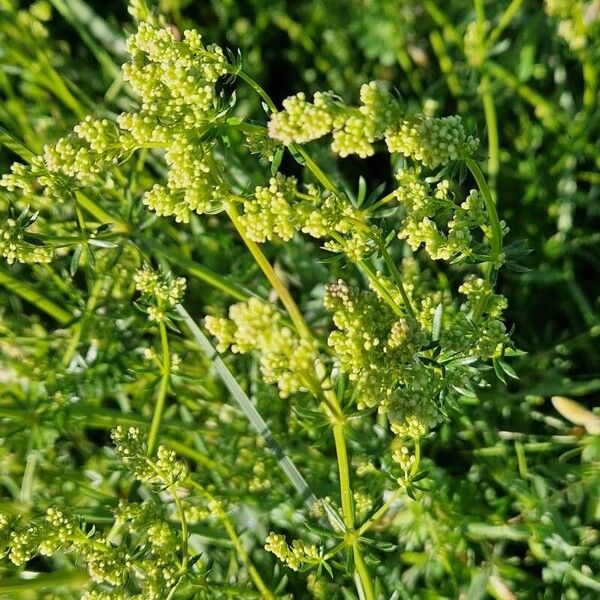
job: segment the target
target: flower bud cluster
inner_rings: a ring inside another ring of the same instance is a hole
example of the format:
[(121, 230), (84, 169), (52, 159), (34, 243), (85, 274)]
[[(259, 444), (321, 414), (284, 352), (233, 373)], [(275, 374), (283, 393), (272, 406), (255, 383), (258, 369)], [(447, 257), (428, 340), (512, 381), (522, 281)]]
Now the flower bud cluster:
[[(445, 180), (438, 182), (433, 190), (430, 185), (419, 177), (415, 169), (407, 168), (397, 172), (398, 187), (395, 193), (397, 200), (406, 211), (398, 234), (399, 238), (405, 240), (414, 251), (423, 246), (426, 253), (434, 260), (449, 260), (455, 257), (471, 257), (475, 245), (472, 230), (477, 229), (485, 230), (488, 223), (483, 201), (477, 191), (472, 190), (464, 201), (457, 207), (449, 191), (449, 182)], [(447, 230), (443, 231), (438, 223), (447, 223)]]
[[(119, 545), (115, 545), (93, 530), (85, 531), (76, 518), (66, 513), (64, 509), (50, 506), (43, 515), (31, 518), (26, 522), (22, 519), (11, 520), (0, 514), (0, 552), (7, 552), (10, 561), (19, 566), (24, 564), (35, 556), (52, 556), (59, 552), (72, 554), (76, 562), (85, 565), (92, 582), (92, 588), (85, 592), (83, 597), (92, 600), (108, 598), (131, 598), (157, 600), (167, 597), (178, 581), (180, 570), (178, 558), (183, 549), (179, 532), (161, 506), (152, 498), (141, 504), (121, 503), (114, 513), (115, 520), (124, 534)], [(140, 594), (131, 596), (124, 593), (126, 580), (132, 582)]]
[(312, 544), (308, 544), (300, 540), (293, 540), (292, 545), (288, 545), (284, 536), (271, 532), (267, 537), (265, 543), (265, 549), (275, 555), (280, 561), (288, 566), (292, 570), (297, 571), (302, 567), (306, 565), (315, 565), (321, 563), (322, 559), (316, 546)]
[[(404, 473), (405, 478), (414, 466), (416, 458), (407, 445), (403, 444), (398, 444), (394, 449), (392, 454), (392, 458), (395, 463), (398, 464)], [(414, 438), (418, 438), (420, 436), (413, 436)]]
[(155, 21), (141, 21), (137, 31), (126, 43), (132, 60), (123, 67), (124, 77), (142, 100), (141, 110), (133, 120), (126, 114), (121, 117), (119, 125), (130, 132), (141, 145), (149, 143), (164, 141), (164, 126), (160, 123), (168, 123), (168, 128), (179, 127), (184, 130), (201, 127), (214, 115), (215, 83), (220, 77), (228, 72), (228, 65), (221, 48), (214, 45), (205, 46), (198, 31), (189, 30), (183, 31), (183, 39), (178, 40), (175, 31)]
[(598, 11), (594, 2), (586, 2), (583, 0), (546, 0), (545, 5), (546, 13), (551, 17), (558, 19), (559, 23), (557, 33), (561, 37), (567, 42), (571, 50), (575, 52), (584, 50), (590, 42), (594, 33), (593, 29), (597, 29), (599, 21)]
[(360, 93), (361, 105), (357, 108), (347, 108), (334, 119), (331, 149), (342, 158), (355, 154), (362, 158), (374, 155), (375, 149), (373, 144), (384, 136), (386, 128), (393, 118), (397, 110), (396, 104), (386, 92), (375, 81), (361, 86)]
[(302, 225), (302, 212), (300, 203), (294, 202), (297, 192), (297, 180), (293, 177), (286, 177), (279, 173), (270, 179), (268, 187), (256, 186), (254, 196), (244, 200), (244, 213), (240, 219), (249, 238), (258, 243), (262, 243), (268, 240), (272, 240), (275, 236), (285, 241), (289, 241)]
[(269, 187), (257, 186), (254, 196), (244, 199), (244, 213), (241, 217), (241, 221), (249, 238), (258, 243), (277, 238), (287, 241), (299, 230), (317, 239), (335, 237), (324, 242), (324, 246), (328, 251), (345, 253), (352, 261), (361, 260), (370, 248), (372, 237), (370, 227), (362, 218), (359, 211), (344, 197), (332, 194), (322, 195), (315, 186), (307, 185), (307, 193), (300, 193), (297, 188), (297, 180), (293, 177), (286, 177), (278, 173), (275, 177), (271, 178)]
[[(182, 40), (159, 19), (147, 15), (127, 44), (132, 60), (123, 67), (124, 77), (141, 99), (140, 110), (120, 114), (115, 122), (88, 117), (76, 126), (72, 133), (45, 147), (42, 156), (36, 157), (28, 167), (16, 165), (12, 167), (12, 173), (3, 177), (0, 183), (10, 191), (21, 189), (24, 194), (37, 192), (40, 185), (45, 194), (60, 200), (71, 195), (76, 184), (87, 186), (106, 182), (105, 172), (139, 148), (164, 148), (169, 172), (167, 186), (156, 185), (143, 196), (144, 204), (162, 216), (174, 216), (178, 222), (188, 222), (190, 211), (202, 213), (213, 209), (222, 194), (209, 168), (210, 144), (201, 143), (198, 136), (205, 132), (207, 124), (216, 118), (219, 111), (215, 89), (216, 81), (230, 70), (222, 50), (217, 46), (204, 46), (200, 34), (195, 31), (184, 31)], [(141, 3), (133, 12), (147, 14)]]
[[(459, 290), (468, 297), (460, 307), (453, 302), (450, 294), (437, 291), (434, 282), (415, 269), (415, 261), (407, 261), (401, 270), (404, 285), (415, 313), (414, 317), (407, 315), (399, 318), (375, 291), (355, 291), (341, 280), (327, 287), (324, 302), (325, 308), (332, 312), (335, 330), (331, 332), (328, 342), (338, 360), (341, 371), (347, 374), (357, 392), (358, 409), (377, 407), (380, 413), (387, 413), (392, 431), (402, 438), (420, 438), (444, 418), (446, 406), (471, 387), (480, 384), (480, 374), (470, 363), (498, 356), (510, 342), (501, 317), (506, 304), (504, 297), (492, 295), (488, 285), (482, 279), (468, 278)], [(439, 357), (468, 358), (468, 361), (446, 361), (444, 368), (431, 359), (431, 351), (427, 349), (431, 342), (427, 332), (432, 330), (436, 309), (441, 307), (443, 311), (442, 325), (437, 343)], [(476, 324), (471, 316), (482, 301), (484, 305)], [(393, 294), (398, 305), (402, 307), (402, 298)], [(391, 283), (382, 277), (381, 284)]]
[(147, 267), (143, 267), (136, 272), (134, 278), (136, 288), (142, 295), (142, 299), (145, 305), (150, 321), (159, 322), (165, 319), (169, 310), (173, 309), (182, 299), (186, 288), (186, 282), (184, 278), (173, 278), (161, 271), (156, 271)]
[(402, 119), (399, 103), (375, 81), (361, 86), (360, 97), (361, 103), (359, 107), (348, 107), (330, 93), (316, 93), (313, 103), (307, 102), (305, 95), (300, 93), (283, 101), (283, 110), (272, 114), (268, 126), (269, 136), (288, 146), (294, 143), (305, 143), (332, 133), (332, 151), (343, 157), (354, 154), (364, 158), (375, 153), (373, 144), (384, 138), (390, 152), (398, 152), (429, 167), (443, 165), (453, 160), (470, 156), (478, 146), (477, 139), (467, 135), (459, 117), (438, 118), (422, 115)]
[(143, 483), (164, 486), (171, 486), (180, 481), (185, 480), (188, 474), (188, 469), (184, 462), (180, 461), (174, 451), (162, 445), (158, 447), (155, 459), (149, 459), (145, 452), (145, 441), (139, 428), (118, 426), (110, 434), (117, 451), (123, 462), (133, 473), (138, 480)]
[(145, 205), (160, 216), (175, 216), (177, 222), (190, 222), (190, 212), (194, 211), (201, 214), (211, 211), (217, 206), (220, 200), (220, 191), (216, 180), (211, 171), (211, 166), (210, 146), (201, 144), (188, 135), (173, 134), (165, 155), (165, 160), (169, 168), (166, 185), (155, 184), (152, 189), (145, 193), (142, 200)]
[(59, 174), (76, 180), (84, 185), (90, 185), (112, 165), (117, 164), (123, 151), (122, 137), (116, 125), (106, 119), (97, 119), (89, 116), (74, 127), (74, 133), (59, 139), (54, 145), (45, 145), (43, 154), (44, 164), (49, 173)]
[(233, 305), (229, 308), (229, 319), (209, 316), (205, 318), (205, 325), (209, 332), (218, 339), (218, 350), (222, 352), (230, 348), (232, 352), (243, 354), (255, 351), (259, 351), (261, 372), (266, 383), (277, 383), (281, 397), (285, 398), (299, 390), (313, 388), (313, 369), (317, 354), (313, 343), (300, 338), (288, 327), (283, 324), (281, 315), (274, 306), (257, 298), (251, 298), (247, 301)]
[(344, 281), (339, 280), (327, 287), (324, 302), (325, 307), (333, 313), (333, 321), (337, 329), (330, 334), (328, 342), (335, 352), (343, 372), (347, 373), (358, 391), (357, 405), (359, 409), (381, 406), (396, 393), (396, 388), (406, 383), (407, 365), (413, 362), (417, 353), (425, 341), (425, 337), (418, 323), (406, 317), (399, 319), (388, 310), (384, 309), (376, 295), (369, 291), (357, 292), (349, 288)]
[(391, 126), (385, 132), (386, 143), (389, 151), (393, 153), (399, 153), (420, 163), (427, 167), (434, 168), (458, 159), (469, 158), (477, 148), (479, 142), (472, 136), (467, 135), (461, 121), (460, 116), (454, 116), (438, 118), (415, 115), (414, 117), (406, 118)]
[(332, 92), (315, 92), (312, 103), (307, 101), (305, 93), (301, 92), (293, 96), (289, 97), (283, 101), (283, 110), (272, 114), (268, 124), (268, 130), (271, 138), (281, 141), (284, 145), (288, 146), (294, 143), (305, 143), (319, 138), (329, 133), (333, 126), (333, 113), (335, 109), (335, 100)]
[(16, 262), (23, 263), (49, 263), (52, 259), (53, 254), (51, 249), (47, 247), (34, 244), (29, 242), (25, 239), (25, 235), (27, 224), (18, 219), (8, 218), (5, 223), (0, 225), (0, 255), (4, 257), (9, 265)]

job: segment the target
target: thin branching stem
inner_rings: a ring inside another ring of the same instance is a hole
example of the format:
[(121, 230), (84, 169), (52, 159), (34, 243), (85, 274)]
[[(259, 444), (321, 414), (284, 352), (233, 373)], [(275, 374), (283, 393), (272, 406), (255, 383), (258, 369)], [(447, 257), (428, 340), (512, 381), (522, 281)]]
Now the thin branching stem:
[(165, 323), (161, 320), (158, 324), (161, 346), (161, 376), (157, 395), (154, 410), (147, 441), (147, 453), (150, 457), (154, 453), (157, 443), (169, 387), (169, 383), (171, 374), (171, 362), (167, 331)]

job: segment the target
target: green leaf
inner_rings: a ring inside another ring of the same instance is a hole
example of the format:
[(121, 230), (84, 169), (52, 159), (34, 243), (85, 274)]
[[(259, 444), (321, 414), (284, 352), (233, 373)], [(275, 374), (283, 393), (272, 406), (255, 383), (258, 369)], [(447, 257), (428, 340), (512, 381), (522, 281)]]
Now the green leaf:
[(489, 568), (484, 570), (480, 570), (472, 579), (466, 596), (466, 600), (481, 600), (485, 597), (487, 585), (490, 575)]
[(284, 154), (284, 148), (278, 148), (273, 158), (271, 165), (271, 173), (274, 177), (278, 171), (282, 161)]

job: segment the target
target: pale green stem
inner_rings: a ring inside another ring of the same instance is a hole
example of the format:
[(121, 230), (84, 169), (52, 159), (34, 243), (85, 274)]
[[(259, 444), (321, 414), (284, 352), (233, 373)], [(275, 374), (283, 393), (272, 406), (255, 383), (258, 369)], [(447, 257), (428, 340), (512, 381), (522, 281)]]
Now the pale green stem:
[(364, 216), (367, 216), (381, 207), (397, 198), (397, 190), (394, 190), (382, 198), (372, 205), (366, 208), (362, 211)]
[[(492, 195), (495, 196), (496, 180), (499, 169), (499, 144), (496, 112), (492, 94), (490, 80), (486, 72), (481, 75), (481, 82), (480, 87), (488, 137), (488, 174)], [(479, 30), (479, 51), (484, 61), (488, 50), (488, 42), (484, 37), (485, 29), (484, 25), (485, 21), (485, 16), (483, 0), (474, 0), (474, 2)]]
[(489, 78), (485, 73), (481, 79), (482, 100), (488, 138), (488, 175), (490, 179), (490, 186), (492, 194), (495, 195), (496, 184), (500, 166), (499, 151), (499, 141), (496, 111)]
[[(352, 501), (349, 464), (344, 429), (344, 416), (330, 381), (321, 362), (317, 361), (315, 368), (318, 379), (322, 382), (325, 404), (331, 413), (332, 423), (340, 481), (340, 492), (344, 524), (348, 532), (354, 531), (354, 515)], [(301, 336), (307, 339), (312, 339), (312, 334), (295, 302), (256, 243), (248, 239), (240, 222), (238, 213), (234, 205), (230, 204), (227, 208), (227, 212), (235, 227), (263, 272), (277, 293)], [(354, 551), (358, 574), (364, 591), (368, 599), (375, 598), (368, 595), (373, 586), (358, 545)]]
[(76, 199), (79, 205), (95, 217), (97, 218), (100, 223), (113, 223), (115, 232), (124, 234), (126, 235), (131, 233), (131, 228), (129, 224), (117, 217), (115, 217), (107, 212), (91, 199), (80, 191), (76, 191), (75, 194)]
[(160, 334), (162, 357), (162, 369), (161, 378), (150, 428), (147, 443), (147, 456), (153, 456), (156, 447), (169, 386), (171, 371), (170, 353), (166, 326), (164, 321), (159, 321), (158, 325)]
[(189, 537), (187, 521), (184, 509), (178, 495), (177, 487), (174, 485), (170, 487), (180, 520), (181, 526), (181, 533), (183, 553), (182, 560), (181, 571), (184, 576), (187, 574), (187, 568), (189, 560)]
[[(493, 198), (484, 176), (478, 164), (472, 159), (466, 159), (466, 166), (471, 172), (476, 181), (482, 196), (490, 224), (490, 238), (491, 252), (486, 274), (486, 284), (490, 285), (493, 274), (498, 267), (502, 257), (502, 228)], [(481, 316), (488, 298), (487, 295), (483, 294), (480, 301), (473, 311), (473, 319), (476, 323)]]
[(505, 10), (495, 28), (491, 32), (488, 39), (489, 46), (493, 46), (500, 37), (504, 30), (510, 23), (523, 3), (523, 0), (512, 0)]
[(240, 220), (237, 209), (232, 202), (226, 208), (227, 213), (234, 226), (256, 262), (261, 269), (283, 304), (299, 334), (304, 338), (311, 339), (312, 335), (297, 305), (286, 287), (277, 275), (257, 244), (248, 237)]
[(376, 275), (368, 264), (364, 260), (360, 260), (355, 263), (366, 275), (374, 289), (379, 293), (382, 298), (390, 307), (395, 314), (400, 317), (405, 315), (402, 310), (395, 301), (387, 289), (378, 279)]
[(355, 566), (365, 599), (366, 600), (376, 600), (373, 584), (370, 575), (369, 570), (361, 551), (358, 541), (356, 541), (352, 546)]
[[(227, 534), (237, 551), (238, 555), (246, 566), (251, 577), (256, 587), (261, 593), (263, 597), (269, 600), (275, 600), (275, 596), (265, 583), (260, 574), (254, 565), (252, 560), (245, 548), (230, 518), (224, 509), (219, 508), (215, 511), (217, 517), (222, 522)], [(189, 477), (188, 482), (205, 497), (210, 502), (215, 500), (213, 496), (201, 485)]]
[(29, 592), (41, 591), (53, 588), (61, 587), (82, 590), (88, 585), (90, 578), (87, 571), (77, 571), (46, 573), (40, 573), (30, 578), (26, 579), (19, 577), (0, 579), (0, 596), (12, 594), (14, 598), (24, 597)]
[(104, 279), (101, 275), (95, 282), (93, 286), (84, 311), (79, 320), (74, 326), (74, 331), (64, 356), (63, 357), (63, 365), (68, 366), (73, 358), (75, 354), (83, 333), (87, 324), (88, 319), (95, 309), (99, 296), (104, 284)]
[(416, 318), (415, 312), (413, 308), (409, 297), (405, 289), (399, 272), (392, 258), (382, 242), (380, 245), (380, 250), (387, 265), (398, 288), (406, 309), (411, 317)]
[[(367, 531), (384, 516), (392, 505), (399, 497), (405, 493), (404, 489), (400, 488), (366, 521), (358, 528), (357, 532), (358, 536), (362, 536)], [(421, 454), (420, 443), (418, 439), (414, 439), (415, 447), (415, 460), (411, 468), (410, 475), (411, 478), (415, 476), (418, 471), (420, 464)]]
[(591, 110), (595, 108), (597, 103), (597, 96), (598, 74), (597, 70), (595, 66), (588, 56), (585, 56), (583, 62), (582, 69), (583, 67), (584, 90), (583, 101), (584, 107)]

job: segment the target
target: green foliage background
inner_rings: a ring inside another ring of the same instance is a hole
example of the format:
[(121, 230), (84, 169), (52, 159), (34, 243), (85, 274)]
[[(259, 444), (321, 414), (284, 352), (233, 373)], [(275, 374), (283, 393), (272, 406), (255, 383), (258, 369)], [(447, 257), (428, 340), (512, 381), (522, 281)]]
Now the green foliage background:
[[(439, 115), (456, 114), (481, 137), (480, 157), (495, 190), (499, 212), (510, 228), (508, 243), (524, 239), (530, 252), (517, 257), (522, 269), (502, 271), (498, 287), (509, 301), (507, 318), (516, 346), (526, 353), (511, 362), (520, 379), (491, 385), (455, 412), (422, 447), (430, 492), (404, 505), (378, 531), (380, 570), (394, 598), (597, 598), (600, 593), (600, 438), (558, 414), (548, 399), (556, 395), (572, 397), (589, 409), (598, 406), (600, 351), (600, 205), (598, 71), (600, 64), (600, 4), (596, 1), (435, 2), (402, 0), (221, 0), (162, 0), (159, 8), (178, 29), (198, 28), (205, 40), (240, 50), (246, 69), (277, 101), (297, 92), (329, 89), (355, 103), (361, 83), (374, 79), (389, 81), (410, 108), (434, 101)], [(70, 255), (49, 266), (0, 266), (0, 493), (3, 511), (28, 515), (59, 498), (100, 528), (107, 527), (107, 511), (131, 492), (131, 483), (111, 463), (109, 431), (115, 424), (148, 423), (155, 376), (136, 351), (151, 340), (143, 316), (130, 307), (133, 291), (125, 253), (121, 279), (103, 259), (96, 260), (114, 279), (105, 285), (87, 247), (79, 269), (73, 275)], [(24, 148), (37, 154), (90, 112), (111, 115), (134, 103), (118, 73), (124, 59), (123, 28), (131, 29), (124, 1), (53, 0), (47, 4), (0, 0), (0, 170), (5, 173)], [(272, 457), (260, 447), (241, 414), (228, 406), (226, 392), (201, 354), (182, 339), (176, 342), (186, 367), (166, 416), (166, 437), (195, 451), (186, 457), (219, 495), (228, 499), (247, 547), (270, 583), (281, 581), (284, 572), (261, 549), (269, 529), (282, 528), (292, 537), (311, 536), (293, 514), (298, 504)], [(168, 249), (161, 258), (188, 279), (187, 305), (194, 316), (221, 312), (230, 300), (193, 273), (199, 263), (239, 286), (269, 291), (233, 232), (217, 218), (196, 218), (185, 229), (168, 220), (150, 219), (136, 200), (160, 170), (160, 165), (140, 165), (128, 175), (134, 179), (127, 207), (106, 201), (124, 219), (144, 225), (144, 235)], [(311, 420), (313, 415), (295, 412), (257, 379), (254, 360), (237, 358), (259, 410), (320, 494), (332, 494), (332, 443)], [(296, 239), (291, 244), (271, 244), (264, 250), (284, 275), (310, 322), (325, 323), (319, 293), (341, 266), (323, 262), (327, 256), (315, 245)], [(339, 161), (322, 149), (318, 161), (352, 190), (362, 172), (370, 189), (393, 180), (388, 157)], [(1, 562), (0, 598), (77, 598), (80, 591), (48, 582), (49, 592), (18, 586), (20, 568)], [(306, 589), (306, 577), (287, 572), (286, 592), (297, 598), (352, 598), (351, 584), (324, 579), (322, 597)], [(238, 581), (235, 552), (207, 542), (206, 560), (214, 575)], [(386, 435), (364, 440), (358, 427), (354, 439), (358, 463), (378, 459)], [(26, 568), (43, 574), (73, 570), (72, 556), (37, 560)], [(495, 41), (483, 55), (467, 33), (485, 20)], [(259, 110), (257, 98), (241, 86), (237, 91), (242, 115)], [(380, 475), (365, 475), (363, 490), (367, 495), (381, 490)], [(251, 180), (265, 178), (251, 162), (240, 166)], [(77, 330), (76, 362), (62, 360)], [(196, 532), (210, 541), (220, 535), (209, 526)], [(42, 16), (47, 35), (24, 13)], [(6, 214), (10, 198), (3, 194), (0, 206)], [(115, 336), (115, 323), (122, 322), (125, 334)], [(392, 553), (380, 551), (387, 544), (398, 546)], [(253, 477), (269, 485), (248, 485)]]

